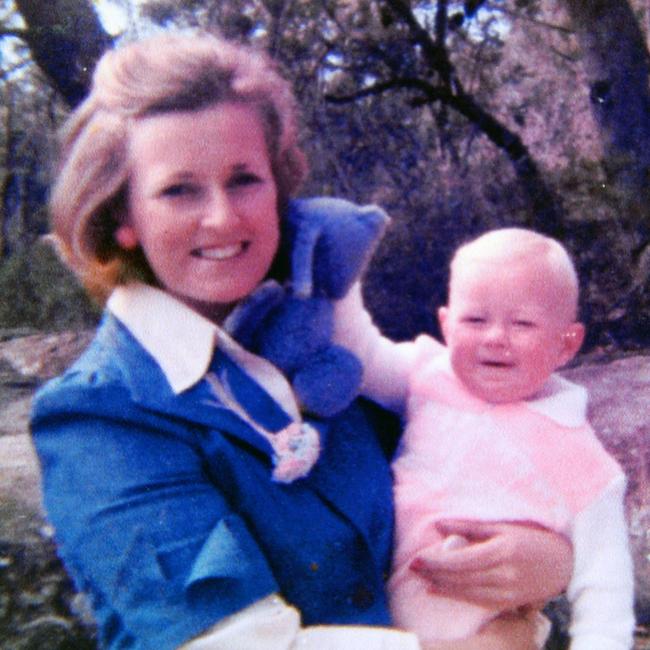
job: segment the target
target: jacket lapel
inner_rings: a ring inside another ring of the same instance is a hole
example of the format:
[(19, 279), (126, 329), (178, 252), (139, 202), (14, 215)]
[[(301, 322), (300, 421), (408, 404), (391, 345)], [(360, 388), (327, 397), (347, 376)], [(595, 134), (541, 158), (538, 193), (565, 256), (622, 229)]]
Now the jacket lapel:
[(108, 352), (122, 368), (122, 376), (135, 403), (150, 411), (188, 422), (189, 426), (193, 425), (218, 430), (224, 434), (232, 436), (261, 453), (271, 458), (272, 450), (268, 442), (240, 418), (219, 404), (210, 390), (206, 381), (202, 381), (191, 388), (179, 394), (174, 393), (160, 367), (147, 351), (137, 342), (126, 328), (109, 313), (98, 331), (97, 343)]

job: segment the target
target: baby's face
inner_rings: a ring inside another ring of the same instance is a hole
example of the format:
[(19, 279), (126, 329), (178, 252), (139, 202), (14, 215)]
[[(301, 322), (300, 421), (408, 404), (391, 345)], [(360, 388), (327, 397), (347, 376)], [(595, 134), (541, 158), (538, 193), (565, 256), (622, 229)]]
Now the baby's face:
[(470, 261), (454, 271), (448, 307), (440, 309), (441, 326), (450, 352), (452, 365), (458, 377), (474, 395), (489, 402), (496, 403), (516, 401), (534, 396), (544, 384), (552, 372), (572, 358), (582, 342), (583, 329), (581, 324), (573, 322), (571, 306), (560, 283), (550, 281), (544, 265), (533, 260), (503, 263)]

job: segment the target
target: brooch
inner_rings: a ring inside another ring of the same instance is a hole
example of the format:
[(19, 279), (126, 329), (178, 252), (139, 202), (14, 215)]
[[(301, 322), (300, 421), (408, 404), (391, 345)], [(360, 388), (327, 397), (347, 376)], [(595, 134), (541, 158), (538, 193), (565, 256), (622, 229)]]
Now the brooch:
[(282, 483), (290, 483), (297, 479), (305, 477), (310, 471), (318, 459), (320, 452), (320, 437), (318, 431), (311, 425), (301, 420), (293, 420), (284, 428), (275, 432), (270, 431), (254, 421), (234, 395), (229, 384), (225, 370), (218, 376), (214, 373), (207, 373), (206, 378), (215, 395), (222, 404), (234, 413), (268, 441), (273, 450), (273, 460), (274, 466), (272, 477), (274, 481)]

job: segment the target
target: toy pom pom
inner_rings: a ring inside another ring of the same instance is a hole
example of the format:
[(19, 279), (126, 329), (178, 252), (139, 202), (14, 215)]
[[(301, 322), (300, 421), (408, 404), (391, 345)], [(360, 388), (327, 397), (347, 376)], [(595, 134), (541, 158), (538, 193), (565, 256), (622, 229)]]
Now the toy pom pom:
[(287, 297), (284, 302), (270, 313), (263, 326), (259, 330), (252, 348), (286, 373), (290, 375), (317, 355), (318, 351), (329, 345), (333, 328), (333, 308), (330, 302), (322, 299)]

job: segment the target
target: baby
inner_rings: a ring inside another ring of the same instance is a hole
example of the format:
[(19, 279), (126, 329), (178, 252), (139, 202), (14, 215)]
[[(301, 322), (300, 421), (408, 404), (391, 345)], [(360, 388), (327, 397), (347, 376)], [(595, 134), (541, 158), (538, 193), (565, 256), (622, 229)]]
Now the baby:
[[(492, 231), (459, 248), (452, 260), (448, 304), (438, 311), (446, 347), (425, 334), (411, 342), (395, 343), (381, 336), (364, 309), (358, 285), (336, 308), (336, 341), (356, 353), (364, 364), (364, 394), (395, 410), (405, 412), (408, 422), (394, 466), (396, 515), (396, 548), (389, 590), (395, 624), (418, 633), (424, 649), (519, 650), (543, 646), (549, 625), (532, 603), (525, 611), (501, 612), (437, 595), (410, 566), (421, 551), (438, 539), (441, 554), (468, 542), (459, 537), (443, 538), (436, 525), (443, 519), (471, 519), (528, 522), (565, 533), (574, 546), (575, 568), (567, 594), (572, 607), (571, 650), (627, 650), (633, 646), (633, 577), (623, 505), (625, 478), (618, 464), (605, 452), (586, 420), (586, 391), (554, 373), (573, 358), (582, 344), (585, 328), (577, 321), (578, 283), (573, 264), (564, 248), (552, 239), (524, 229), (508, 228)], [(510, 622), (523, 618), (530, 623), (530, 634), (525, 640), (512, 635)]]

